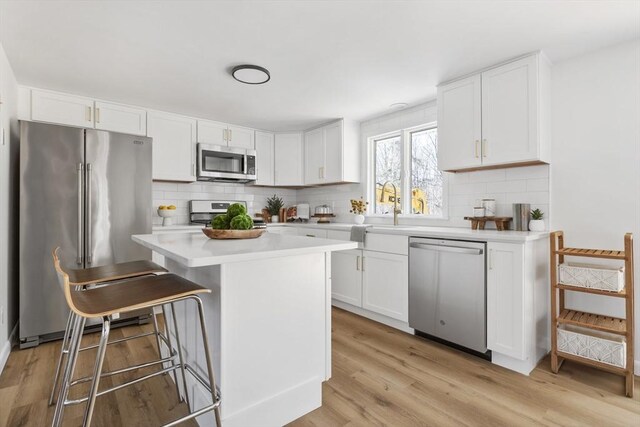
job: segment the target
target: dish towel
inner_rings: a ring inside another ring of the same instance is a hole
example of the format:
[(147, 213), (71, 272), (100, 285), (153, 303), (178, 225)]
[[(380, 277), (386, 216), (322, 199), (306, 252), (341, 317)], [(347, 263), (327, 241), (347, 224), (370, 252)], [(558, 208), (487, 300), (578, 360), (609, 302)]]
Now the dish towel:
[(366, 233), (368, 228), (372, 226), (373, 225), (355, 225), (351, 227), (351, 229), (350, 240), (355, 242), (364, 243)]

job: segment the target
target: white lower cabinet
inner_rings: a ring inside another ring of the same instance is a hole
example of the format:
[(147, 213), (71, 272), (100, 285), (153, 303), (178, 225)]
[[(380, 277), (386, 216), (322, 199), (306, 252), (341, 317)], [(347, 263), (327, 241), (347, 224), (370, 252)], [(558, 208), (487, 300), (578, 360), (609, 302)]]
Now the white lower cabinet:
[(487, 272), (487, 344), (489, 349), (514, 358), (521, 359), (525, 358), (525, 334), (523, 333), (525, 309), (524, 278), (523, 272), (524, 262), (524, 245), (520, 244), (500, 243), (488, 242)]
[(370, 251), (364, 250), (363, 255), (362, 267), (363, 279), (363, 290), (362, 307), (369, 310), (404, 322), (408, 322), (408, 256), (402, 255)]
[(362, 250), (349, 250), (343, 251), (333, 252), (331, 260), (332, 278), (332, 298), (358, 307), (362, 307), (362, 294), (363, 276), (361, 272), (362, 258)]

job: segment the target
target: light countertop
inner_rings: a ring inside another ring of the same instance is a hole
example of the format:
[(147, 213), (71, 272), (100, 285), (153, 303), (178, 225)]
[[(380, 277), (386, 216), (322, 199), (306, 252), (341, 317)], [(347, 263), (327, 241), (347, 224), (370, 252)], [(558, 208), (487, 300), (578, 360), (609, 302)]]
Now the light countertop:
[[(408, 225), (400, 225), (396, 226), (375, 224), (366, 224), (371, 226), (367, 229), (367, 233), (414, 236), (419, 237), (449, 238), (454, 239), (466, 239), (482, 241), (524, 242), (547, 238), (550, 232), (530, 232), (509, 230), (505, 231), (499, 231), (494, 229), (482, 230), (473, 230), (469, 228), (453, 227), (443, 227)], [(348, 223), (331, 223), (327, 224), (307, 223), (297, 223), (284, 223), (268, 224), (267, 228), (289, 227), (332, 230), (349, 232), (354, 224)], [(178, 225), (174, 226), (153, 226), (153, 233), (168, 233), (181, 231), (198, 232), (202, 226), (198, 225)]]
[(134, 241), (164, 256), (189, 267), (209, 266), (242, 261), (298, 255), (313, 253), (354, 249), (358, 248), (356, 242), (312, 238), (310, 237), (282, 235), (267, 233), (256, 239), (230, 240), (216, 240), (210, 239), (201, 233), (177, 232), (169, 233), (138, 235), (131, 236)]

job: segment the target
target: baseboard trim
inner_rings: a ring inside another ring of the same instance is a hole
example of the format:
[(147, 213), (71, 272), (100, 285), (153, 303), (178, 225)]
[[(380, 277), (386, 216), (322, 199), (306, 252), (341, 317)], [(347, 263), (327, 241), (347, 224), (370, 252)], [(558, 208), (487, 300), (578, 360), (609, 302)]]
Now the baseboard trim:
[(6, 342), (2, 344), (0, 351), (0, 375), (3, 371), (11, 351), (15, 337), (17, 333), (18, 328), (18, 324), (16, 323)]

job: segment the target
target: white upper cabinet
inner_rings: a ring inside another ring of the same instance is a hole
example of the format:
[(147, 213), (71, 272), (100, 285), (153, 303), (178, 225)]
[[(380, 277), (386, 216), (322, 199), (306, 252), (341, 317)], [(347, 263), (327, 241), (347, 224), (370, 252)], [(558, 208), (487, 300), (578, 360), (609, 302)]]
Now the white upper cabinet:
[(309, 131), (304, 133), (304, 173), (305, 177), (304, 182), (307, 185), (319, 184), (319, 183), (323, 182), (323, 177), (325, 161), (325, 154), (324, 131), (323, 127)]
[(275, 186), (301, 186), (304, 184), (303, 179), (303, 142), (302, 133), (297, 132), (291, 133), (276, 133), (274, 147), (275, 158), (274, 162), (275, 178)]
[(198, 134), (197, 138), (198, 142), (202, 143), (225, 146), (255, 150), (254, 137), (255, 132), (253, 129), (229, 125), (225, 123), (205, 120), (198, 120)]
[(31, 92), (31, 120), (60, 124), (79, 127), (94, 128), (94, 113), (93, 109), (94, 103), (93, 99), (53, 92), (33, 89)]
[(304, 185), (312, 185), (345, 182), (359, 182), (360, 178), (359, 145), (359, 133), (357, 124), (351, 121), (339, 120), (309, 131), (305, 132), (304, 153), (305, 176)]
[(230, 147), (242, 148), (251, 150), (255, 150), (254, 138), (255, 132), (253, 129), (242, 127), (229, 125), (228, 130), (228, 138), (227, 142)]
[(202, 143), (225, 146), (227, 145), (227, 132), (228, 126), (227, 124), (213, 121), (201, 120), (197, 120), (197, 142)]
[(438, 131), (439, 137), (438, 160), (440, 169), (450, 171), (485, 168), (504, 167), (526, 164), (548, 163), (549, 129), (549, 95), (549, 65), (543, 54), (536, 54), (501, 65), (463, 79), (444, 84), (438, 87)]
[(257, 168), (257, 178), (255, 182), (256, 185), (271, 186), (275, 185), (274, 164), (274, 150), (275, 134), (267, 132), (257, 131), (255, 133), (255, 144)]
[(441, 170), (451, 170), (476, 167), (481, 166), (480, 142), (482, 137), (481, 132), (481, 75), (475, 75), (438, 88), (438, 165)]
[(182, 181), (190, 182), (196, 180), (195, 162), (196, 120), (191, 118), (162, 112), (150, 112), (148, 114), (148, 136), (153, 138), (153, 180)]
[(137, 135), (146, 135), (147, 125), (146, 110), (107, 102), (96, 101), (94, 114), (95, 122), (95, 128), (97, 129), (122, 133)]

